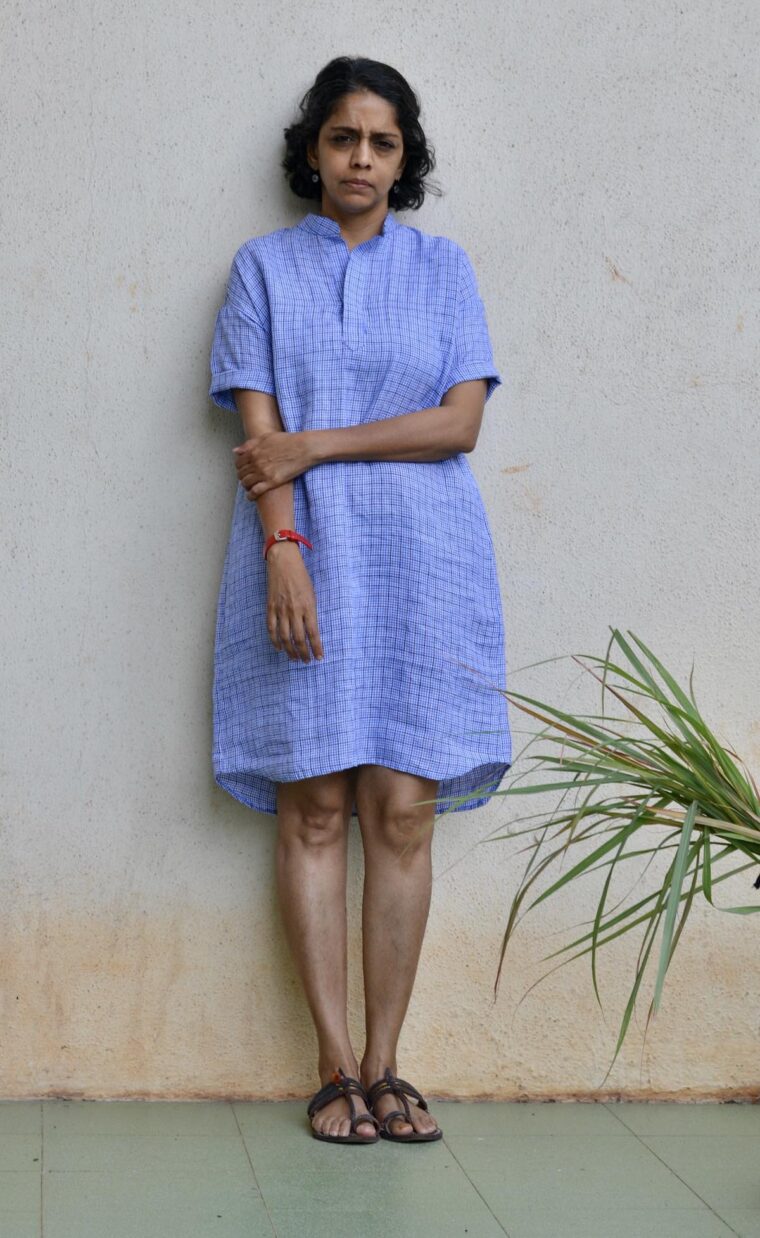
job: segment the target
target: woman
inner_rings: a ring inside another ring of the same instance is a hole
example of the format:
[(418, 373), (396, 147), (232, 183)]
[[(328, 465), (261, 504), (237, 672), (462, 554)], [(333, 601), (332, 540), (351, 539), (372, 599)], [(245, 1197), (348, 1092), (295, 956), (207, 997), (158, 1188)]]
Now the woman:
[[(399, 223), (391, 209), (418, 208), (424, 200), (423, 178), (433, 165), (414, 92), (394, 68), (372, 60), (338, 57), (323, 68), (301, 104), (302, 119), (285, 130), (287, 178), (294, 193), (319, 205), (295, 224), (247, 240), (235, 254), (212, 345), (210, 394), (220, 407), (240, 412), (246, 441), (234, 449), (239, 482), (216, 616), (213, 768), (218, 784), (249, 807), (278, 816), (277, 882), (285, 929), (317, 1032), (320, 1087), (307, 1107), (314, 1137), (337, 1142), (428, 1141), (442, 1136), (421, 1092), (396, 1075), (396, 1046), (414, 982), (430, 901), (432, 827), (448, 796), (455, 812), (486, 804), (511, 764), (511, 740), (506, 710), (503, 619), (493, 547), (481, 497), (465, 455), (475, 446), (485, 402), (499, 383), (471, 260), (457, 242)], [(362, 924), (367, 1041), (359, 1064), (347, 1028), (346, 857), (351, 816), (358, 816), (365, 858)]]

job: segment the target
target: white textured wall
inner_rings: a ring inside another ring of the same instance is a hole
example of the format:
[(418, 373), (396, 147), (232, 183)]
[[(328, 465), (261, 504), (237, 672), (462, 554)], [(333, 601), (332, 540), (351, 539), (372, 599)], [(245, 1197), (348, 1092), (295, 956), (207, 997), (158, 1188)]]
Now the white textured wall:
[[(215, 787), (210, 770), (210, 705), (214, 610), (236, 481), (231, 454), (240, 426), (206, 398), (211, 330), (232, 254), (245, 238), (297, 220), (306, 208), (280, 184), (281, 133), (316, 70), (336, 53), (365, 54), (395, 64), (419, 90), (445, 196), (401, 219), (464, 244), (476, 265), (504, 385), (490, 403), (472, 465), (481, 484), (499, 557), (513, 689), (580, 703), (569, 660), (522, 672), (524, 665), (569, 652), (605, 652), (609, 624), (634, 630), (683, 677), (694, 659), (702, 709), (757, 770), (760, 765), (758, 615), (758, 6), (745, 2), (622, 3), (617, 0), (376, 6), (262, 5), (40, 4), (4, 7), (3, 342), (4, 668), (0, 844), (0, 1096), (272, 1096), (305, 1094), (316, 1085), (313, 1031), (280, 928), (273, 881), (274, 819), (251, 813)], [(435, 840), (433, 904), (417, 982), (400, 1047), (399, 1070), (433, 1095), (590, 1095), (610, 1059), (639, 943), (601, 959), (606, 1025), (595, 1003), (586, 959), (561, 970), (516, 1003), (547, 965), (538, 962), (594, 912), (590, 889), (535, 910), (520, 927), (496, 1003), (491, 992), (507, 910), (525, 861), (513, 843), (476, 844), (491, 830), (541, 806), (534, 800), (496, 799), (486, 808), (441, 819)], [(697, 910), (666, 985), (664, 1005), (640, 1054), (645, 1005), (606, 1087), (629, 1095), (745, 1093), (758, 1085), (757, 920)], [(352, 1023), (362, 1053), (359, 910), (362, 850), (353, 824), (350, 879)], [(721, 903), (751, 902), (750, 878), (720, 892)], [(532, 724), (514, 709), (515, 754)]]

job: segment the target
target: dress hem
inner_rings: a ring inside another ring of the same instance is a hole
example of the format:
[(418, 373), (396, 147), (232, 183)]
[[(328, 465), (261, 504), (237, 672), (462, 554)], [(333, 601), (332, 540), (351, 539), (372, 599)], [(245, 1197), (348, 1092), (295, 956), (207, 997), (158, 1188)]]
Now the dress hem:
[[(460, 773), (451, 773), (437, 778), (418, 766), (406, 766), (391, 765), (389, 761), (355, 760), (339, 766), (329, 765), (323, 768), (314, 768), (300, 772), (295, 778), (273, 779), (258, 772), (255, 777), (269, 781), (273, 787), (279, 782), (292, 782), (329, 773), (367, 763), (380, 764), (403, 772), (436, 779), (441, 790), (441, 783), (450, 783), (462, 778), (475, 769), (488, 768), (495, 770), (494, 775), (468, 791), (450, 795), (439, 795), (435, 802), (434, 815), (469, 810), (485, 805), (493, 798), (505, 776), (512, 766), (511, 755), (509, 759), (490, 761), (486, 760), (475, 766), (470, 766)], [(271, 798), (264, 804), (253, 793), (247, 797), (234, 773), (214, 768), (214, 778), (217, 785), (239, 802), (255, 811), (276, 817), (278, 809), (271, 807)], [(352, 806), (351, 818), (359, 816), (354, 805)]]

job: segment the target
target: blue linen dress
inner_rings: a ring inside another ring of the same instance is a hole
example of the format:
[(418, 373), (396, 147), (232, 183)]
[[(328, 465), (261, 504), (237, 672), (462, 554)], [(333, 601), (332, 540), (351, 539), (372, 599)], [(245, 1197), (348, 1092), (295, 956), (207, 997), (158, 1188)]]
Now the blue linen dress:
[[(313, 550), (298, 543), (313, 582), (324, 660), (296, 661), (272, 645), (266, 625), (267, 575), (259, 510), (239, 482), (217, 606), (213, 690), (213, 769), (217, 784), (250, 808), (276, 814), (276, 785), (370, 762), (440, 780), (434, 814), (485, 805), (511, 765), (511, 738), (507, 711), (504, 621), (492, 539), (481, 496), (466, 453), (431, 462), (326, 461), (293, 479), (295, 528), (313, 543)], [(439, 405), (446, 390), (458, 382), (485, 377), (488, 399), (502, 380), (495, 368), (482, 300), (467, 252), (453, 240), (401, 224), (389, 209), (380, 233), (349, 250), (336, 221), (312, 211), (297, 223), (247, 240), (235, 254), (212, 340), (210, 396), (220, 408), (236, 411), (231, 388), (256, 389), (276, 396), (285, 431), (346, 427)]]

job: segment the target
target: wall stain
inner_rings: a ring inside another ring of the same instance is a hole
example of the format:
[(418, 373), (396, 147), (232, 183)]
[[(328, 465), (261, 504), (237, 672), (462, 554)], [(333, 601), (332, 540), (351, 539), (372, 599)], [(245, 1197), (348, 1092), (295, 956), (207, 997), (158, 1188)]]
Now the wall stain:
[[(193, 900), (185, 887), (172, 898), (142, 899), (137, 891), (102, 889), (102, 907), (17, 899), (0, 932), (1, 1095), (7, 1099), (306, 1100), (317, 1089), (316, 1040), (302, 989), (285, 941), (274, 894), (252, 898), (246, 909)], [(472, 915), (460, 919), (451, 913), (448, 889), (437, 888), (433, 914), (399, 1047), (399, 1072), (437, 1100), (549, 1103), (617, 1101), (760, 1101), (760, 1082), (752, 1083), (756, 1029), (747, 974), (753, 943), (746, 931), (747, 950), (736, 949), (737, 928), (710, 916), (711, 931), (683, 948), (668, 981), (666, 1007), (656, 1028), (662, 1085), (638, 1075), (639, 1028), (631, 1030), (631, 1062), (621, 1060), (616, 1086), (597, 1088), (593, 1082), (612, 1050), (616, 1024), (599, 1020), (588, 976), (557, 973), (514, 1014), (535, 973), (553, 923), (536, 918), (516, 942), (498, 1001), (494, 1001), (493, 986), (502, 925), (495, 908), (474, 882)], [(364, 1048), (359, 872), (352, 871), (349, 892), (349, 1025), (357, 1057)], [(684, 1054), (683, 1021), (700, 986), (706, 986), (712, 1000)], [(605, 999), (616, 1006), (627, 993), (625, 970), (606, 965)], [(733, 996), (736, 1012), (732, 1044), (726, 1045), (724, 1011)], [(611, 960), (630, 958), (622, 944)], [(557, 1066), (559, 1045), (566, 1060)]]
[(614, 280), (620, 281), (632, 286), (632, 281), (630, 280), (622, 274), (616, 264), (610, 258), (606, 257), (605, 260)]

